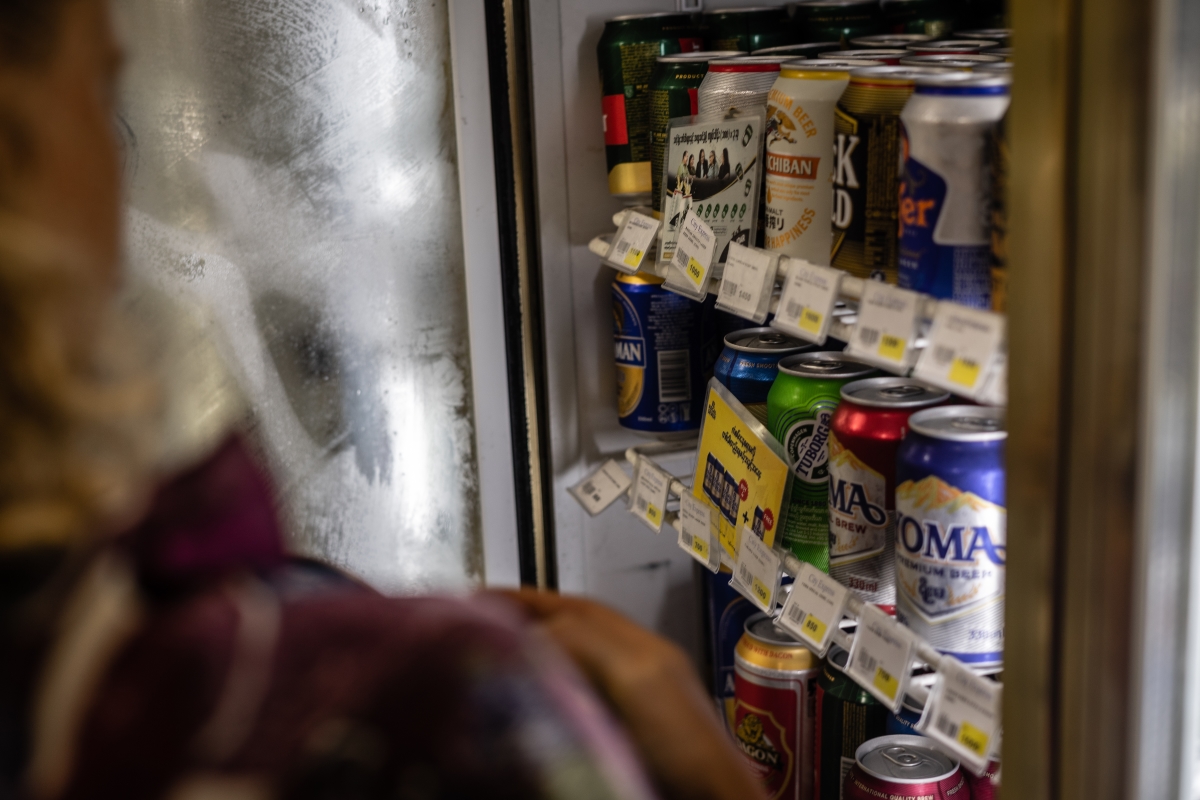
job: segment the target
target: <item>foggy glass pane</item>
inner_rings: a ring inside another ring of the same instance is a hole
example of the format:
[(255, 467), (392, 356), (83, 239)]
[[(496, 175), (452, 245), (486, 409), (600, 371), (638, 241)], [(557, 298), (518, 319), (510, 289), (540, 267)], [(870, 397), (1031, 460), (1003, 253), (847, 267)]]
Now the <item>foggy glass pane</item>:
[(130, 56), (122, 104), (122, 133), (127, 145), (128, 247), (131, 271), (169, 296), (204, 304), (233, 353), (229, 365), (248, 400), (285, 504), (296, 548), (341, 565), (388, 591), (464, 586), (482, 579), (463, 265), (446, 2), (315, 0), (117, 0), (118, 20)]

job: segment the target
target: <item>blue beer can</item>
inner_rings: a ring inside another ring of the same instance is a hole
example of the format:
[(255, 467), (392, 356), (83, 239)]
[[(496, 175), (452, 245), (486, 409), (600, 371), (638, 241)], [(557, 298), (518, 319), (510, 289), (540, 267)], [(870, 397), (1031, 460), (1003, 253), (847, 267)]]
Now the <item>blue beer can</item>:
[(903, 699), (900, 711), (889, 715), (885, 723), (885, 735), (924, 735), (917, 731), (915, 726), (922, 716), (924, 706), (906, 693)]
[(707, 625), (713, 674), (713, 694), (720, 711), (732, 731), (735, 698), (734, 683), (735, 647), (743, 633), (746, 620), (759, 610), (730, 585), (732, 574), (729, 568), (722, 566), (717, 573), (704, 572), (707, 589)]
[(897, 518), (896, 574), (897, 590), (897, 619), (938, 649), (975, 668), (1003, 664), (1006, 545), (1005, 465), (1005, 418), (1003, 409), (974, 406), (942, 406), (917, 412), (909, 418), (908, 429), (897, 456), (895, 503)]
[(639, 432), (663, 436), (693, 432), (699, 429), (704, 398), (703, 317), (701, 305), (664, 289), (663, 279), (639, 273), (634, 275), (618, 274), (612, 284), (613, 302), (614, 345), (619, 423), (624, 427)]
[(788, 336), (770, 327), (756, 327), (733, 332), (725, 336), (725, 346), (714, 368), (714, 376), (765, 425), (767, 414), (766, 408), (767, 396), (778, 372), (779, 361), (787, 356), (816, 349), (816, 346)]

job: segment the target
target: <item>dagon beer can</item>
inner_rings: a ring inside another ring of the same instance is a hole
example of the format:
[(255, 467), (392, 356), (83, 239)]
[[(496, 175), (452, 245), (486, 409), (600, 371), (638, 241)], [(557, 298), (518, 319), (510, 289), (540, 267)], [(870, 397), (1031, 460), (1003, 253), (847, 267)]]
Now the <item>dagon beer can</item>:
[(613, 299), (614, 349), (617, 372), (618, 415), (621, 426), (640, 432), (661, 435), (678, 434), (698, 430), (700, 426), (704, 382), (701, 350), (703, 323), (700, 304), (666, 290), (661, 286), (663, 279), (638, 273), (634, 275), (618, 274), (612, 286)]
[(857, 593), (865, 601), (890, 608), (895, 605), (895, 513), (896, 461), (900, 444), (906, 433), (908, 420), (914, 412), (947, 402), (949, 394), (908, 378), (886, 377), (856, 381), (841, 387), (841, 401), (832, 417), (829, 439), (829, 528), (831, 576)]
[(744, 634), (736, 647), (735, 662), (735, 707), (734, 740), (771, 798), (806, 800), (812, 797), (812, 776), (814, 684), (820, 671), (816, 658), (809, 650), (776, 630), (770, 615), (759, 613), (747, 620)]
[(977, 308), (991, 307), (990, 236), (987, 213), (989, 204), (985, 160), (988, 136), (1004, 115), (1009, 104), (1009, 76), (955, 72), (917, 77), (915, 91), (901, 114), (903, 132), (904, 173), (900, 189), (900, 246), (898, 284), (902, 287)]
[(940, 750), (927, 738), (918, 736), (892, 735), (877, 738), (864, 743), (856, 752), (855, 765), (847, 775), (842, 797), (846, 800), (904, 800), (908, 798), (924, 800), (970, 800), (970, 791), (958, 762)]
[(755, 7), (717, 9), (706, 11), (701, 17), (704, 35), (712, 49), (751, 51), (796, 43), (802, 40), (792, 24), (786, 8), (782, 6), (759, 6)]
[(767, 397), (778, 373), (778, 364), (782, 358), (802, 352), (815, 350), (816, 346), (783, 334), (771, 327), (760, 327), (740, 330), (727, 335), (724, 340), (725, 346), (716, 364), (713, 375), (734, 394), (736, 398), (763, 423), (767, 424)]
[(898, 452), (895, 499), (897, 515), (897, 619), (942, 652), (948, 653), (969, 666), (984, 667), (1003, 663), (1006, 529), (1004, 450), (1006, 436), (1003, 409), (972, 406), (943, 406), (918, 412), (909, 418), (909, 430)]
[(833, 644), (822, 666), (815, 693), (814, 798), (818, 800), (840, 800), (845, 777), (854, 765), (856, 752), (864, 742), (884, 735), (888, 713), (884, 706), (844, 673), (849, 652)]
[(602, 93), (602, 113), (610, 194), (623, 197), (634, 197), (651, 192), (650, 126), (649, 111), (651, 74), (658, 57), (683, 51), (699, 51), (703, 45), (690, 14), (658, 13), (617, 17), (607, 22), (597, 47)]

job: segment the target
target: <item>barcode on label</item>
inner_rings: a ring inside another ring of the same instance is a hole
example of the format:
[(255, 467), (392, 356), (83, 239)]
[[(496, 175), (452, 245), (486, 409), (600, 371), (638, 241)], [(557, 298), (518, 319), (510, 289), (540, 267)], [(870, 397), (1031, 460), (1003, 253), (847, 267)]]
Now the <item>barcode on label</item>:
[(616, 260), (622, 259), (628, 251), (630, 244), (627, 240), (622, 239), (618, 241), (615, 252)]
[(872, 656), (864, 650), (861, 654), (861, 662), (863, 670), (866, 674), (873, 674), (875, 671), (878, 663), (876, 658)]
[(753, 577), (751, 571), (743, 564), (739, 566), (739, 578), (741, 582), (747, 586), (751, 586)]
[(636, 501), (636, 506), (639, 511), (643, 513), (647, 511), (648, 507), (648, 501), (646, 497), (639, 496)]
[(659, 351), (658, 356), (659, 402), (665, 403), (690, 401), (691, 397), (690, 350)]
[(789, 299), (787, 303), (785, 311), (788, 318), (800, 319), (799, 318), (804, 308), (801, 304), (794, 300)]
[(873, 328), (859, 328), (859, 340), (865, 347), (870, 347), (877, 343), (880, 338), (880, 331)]
[(936, 364), (943, 367), (948, 365), (954, 360), (955, 354), (954, 348), (943, 345), (935, 345), (933, 352), (933, 357)]
[(692, 547), (693, 541), (693, 537), (690, 533), (686, 531), (682, 531), (680, 535), (681, 540), (688, 548)]
[(722, 284), (722, 294), (733, 296), (737, 295), (738, 286), (735, 281), (724, 280)]
[(807, 615), (798, 605), (793, 605), (788, 611), (788, 618), (798, 626)]
[(940, 732), (953, 739), (957, 738), (959, 726), (944, 714), (940, 714), (937, 721), (937, 727)]

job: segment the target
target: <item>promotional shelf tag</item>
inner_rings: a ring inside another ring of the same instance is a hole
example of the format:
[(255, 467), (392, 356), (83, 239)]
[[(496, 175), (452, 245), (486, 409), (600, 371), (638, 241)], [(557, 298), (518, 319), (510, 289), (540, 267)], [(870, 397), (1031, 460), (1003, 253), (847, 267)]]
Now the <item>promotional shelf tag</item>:
[(716, 302), (717, 308), (761, 324), (767, 318), (780, 256), (761, 250), (745, 247), (735, 242), (730, 244), (722, 280)]
[(636, 211), (630, 211), (625, 217), (610, 248), (605, 262), (624, 272), (633, 273), (640, 269), (647, 252), (649, 251), (660, 226), (660, 221)]
[(992, 312), (969, 308), (948, 302), (940, 302), (937, 306), (926, 347), (917, 362), (913, 377), (963, 396), (976, 397), (990, 372), (1004, 337), (1005, 329), (1004, 318)]
[(819, 344), (825, 344), (844, 273), (834, 268), (814, 265), (805, 260), (793, 258), (789, 260), (787, 275), (784, 281), (778, 309), (772, 326), (790, 335)]
[(664, 520), (666, 507), (672, 476), (643, 455), (638, 460), (632, 487), (632, 502), (630, 510), (633, 515), (640, 519), (656, 533), (660, 532)]
[(866, 281), (859, 305), (857, 322), (847, 350), (848, 354), (896, 373), (904, 373), (911, 367), (915, 353), (914, 346), (918, 332), (919, 294), (875, 281)]
[(765, 544), (748, 528), (742, 529), (731, 585), (761, 610), (770, 613), (774, 612), (777, 595), (780, 583), (782, 566), (780, 558), (770, 547)]
[(717, 527), (714, 510), (709, 505), (690, 494), (684, 494), (681, 498), (679, 518), (679, 546), (712, 573), (718, 572), (720, 566), (720, 551), (717, 542)]
[(863, 608), (850, 652), (846, 672), (852, 678), (894, 712), (900, 709), (911, 673), (911, 665), (914, 642), (911, 632), (875, 606), (867, 603)]
[(603, 511), (628, 491), (631, 485), (631, 479), (615, 460), (610, 459), (576, 486), (570, 487), (569, 491), (591, 516), (595, 516)]
[(713, 230), (691, 209), (687, 214), (681, 228), (665, 287), (701, 302), (705, 298), (715, 254), (717, 239)]
[(836, 630), (842, 618), (847, 598), (848, 589), (810, 564), (804, 563), (784, 604), (782, 615), (776, 624), (781, 627), (820, 656), (824, 656), (828, 648), (832, 632)]
[(983, 773), (998, 742), (1002, 686), (977, 674), (952, 657), (944, 656), (938, 666), (937, 680), (927, 702), (925, 711), (917, 726), (918, 730), (943, 745), (977, 775)]

